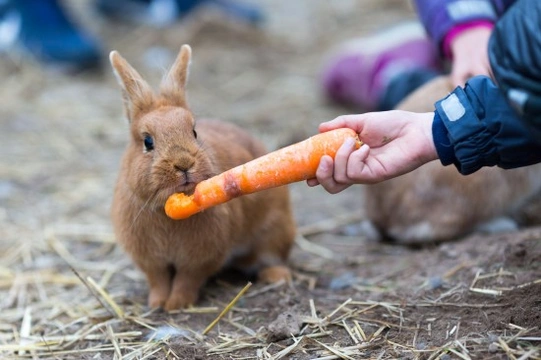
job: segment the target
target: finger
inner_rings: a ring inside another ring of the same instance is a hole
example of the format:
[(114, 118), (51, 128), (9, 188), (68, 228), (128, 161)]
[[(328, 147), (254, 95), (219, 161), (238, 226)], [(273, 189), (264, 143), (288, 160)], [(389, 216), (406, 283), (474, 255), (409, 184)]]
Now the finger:
[(320, 184), (318, 180), (316, 179), (318, 178), (313, 178), (311, 179), (307, 179), (306, 181), (308, 186), (310, 187), (314, 187), (319, 185)]
[(340, 184), (335, 181), (333, 177), (333, 159), (329, 156), (326, 155), (321, 158), (319, 166), (316, 172), (316, 176), (319, 183), (326, 191), (332, 194), (338, 193), (348, 187), (349, 185)]
[(345, 117), (348, 115), (343, 115), (329, 121), (321, 123), (319, 126), (319, 130), (320, 132), (324, 132), (335, 129), (345, 127), (345, 121), (346, 123)]
[(332, 130), (339, 128), (350, 128), (354, 130), (358, 133), (362, 131), (364, 123), (365, 114), (358, 114), (354, 115), (343, 115), (336, 118), (330, 121), (319, 124), (319, 131), (324, 132)]
[(319, 166), (318, 167), (316, 171), (316, 177), (317, 181), (321, 184), (323, 183), (327, 183), (331, 180), (334, 181), (333, 176), (333, 158), (327, 155), (324, 155), (320, 160)]
[(349, 181), (347, 174), (347, 168), (350, 154), (355, 151), (355, 140), (349, 137), (344, 143), (338, 150), (335, 155), (334, 160), (334, 169), (333, 176), (335, 181), (339, 183), (348, 183)]
[(366, 161), (368, 157), (370, 152), (370, 147), (364, 143), (360, 148), (356, 150), (350, 155), (348, 160), (347, 175), (349, 182), (360, 183), (371, 183), (374, 179), (370, 175), (372, 174), (370, 172), (365, 170), (366, 165)]

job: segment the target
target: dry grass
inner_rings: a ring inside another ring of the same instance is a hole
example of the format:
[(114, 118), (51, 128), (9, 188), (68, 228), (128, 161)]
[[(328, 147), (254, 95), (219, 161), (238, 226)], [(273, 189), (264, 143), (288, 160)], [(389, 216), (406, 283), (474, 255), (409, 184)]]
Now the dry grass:
[[(47, 230), (44, 239), (48, 245), (49, 264), (43, 269), (15, 270), (5, 267), (0, 274), (0, 290), (4, 293), (0, 315), (0, 353), (6, 358), (73, 358), (92, 357), (96, 354), (106, 358), (124, 359), (187, 358), (182, 349), (193, 347), (204, 349), (199, 358), (270, 359), (308, 358), (313, 359), (355, 359), (360, 358), (389, 359), (399, 357), (430, 359), (458, 358), (463, 359), (478, 358), (479, 354), (504, 354), (511, 359), (539, 359), (541, 355), (539, 328), (528, 329), (508, 322), (505, 329), (484, 333), (470, 333), (461, 331), (468, 318), (462, 318), (446, 330), (444, 337), (436, 339), (440, 345), (425, 346), (419, 343), (419, 334), (424, 333), (425, 337), (438, 336), (430, 330), (445, 318), (425, 319), (416, 323), (407, 317), (421, 309), (474, 309), (478, 311), (510, 307), (507, 302), (481, 301), (474, 303), (444, 301), (465, 291), (486, 296), (493, 300), (515, 290), (541, 283), (539, 279), (509, 286), (495, 286), (495, 279), (507, 278), (516, 279), (518, 275), (501, 268), (491, 273), (475, 272), (469, 286), (455, 286), (435, 300), (411, 299), (407, 302), (366, 300), (358, 295), (343, 300), (308, 297), (308, 292), (298, 297), (308, 301), (299, 307), (306, 309), (301, 318), (301, 330), (286, 339), (269, 343), (266, 337), (266, 327), (254, 328), (253, 314), (267, 309), (252, 308), (249, 303), (269, 296), (274, 298), (289, 294), (293, 296), (304, 290), (302, 284), (296, 281), (293, 289), (282, 284), (266, 286), (257, 284), (252, 290), (250, 283), (239, 290), (237, 286), (229, 283), (218, 283), (217, 291), (230, 295), (230, 302), (212, 301), (213, 306), (196, 307), (169, 314), (147, 310), (140, 292), (134, 300), (127, 292), (125, 277), (140, 284), (144, 281), (122, 258), (108, 233), (89, 234), (85, 227), (74, 227), (60, 232)], [(2, 263), (25, 263), (25, 252), (16, 247), (3, 254)], [(71, 252), (86, 244), (87, 257), (103, 256), (102, 260), (75, 260), (78, 255)], [(305, 249), (306, 242), (297, 249), (312, 257), (321, 250)], [(385, 291), (389, 298), (397, 289), (387, 287)], [(336, 227), (343, 225), (343, 218), (337, 217)], [(322, 257), (327, 257), (334, 252), (327, 248)], [(378, 283), (378, 279), (365, 279), (365, 283)], [(41, 254), (33, 254), (34, 261), (39, 261)], [(328, 219), (324, 228), (334, 228)], [(121, 276), (121, 283), (112, 280)], [(243, 297), (245, 301), (242, 305), (237, 305)], [(446, 273), (457, 273), (454, 268)], [(265, 318), (268, 324), (273, 318)]]

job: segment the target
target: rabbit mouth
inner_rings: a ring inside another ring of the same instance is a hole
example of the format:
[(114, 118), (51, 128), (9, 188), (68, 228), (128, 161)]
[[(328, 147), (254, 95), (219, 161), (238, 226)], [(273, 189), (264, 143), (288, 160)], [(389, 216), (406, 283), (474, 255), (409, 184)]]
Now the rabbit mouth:
[(194, 191), (197, 184), (194, 182), (185, 182), (181, 184), (176, 184), (178, 185), (173, 188), (174, 192), (181, 192), (187, 194), (185, 195), (189, 195), (193, 194)]

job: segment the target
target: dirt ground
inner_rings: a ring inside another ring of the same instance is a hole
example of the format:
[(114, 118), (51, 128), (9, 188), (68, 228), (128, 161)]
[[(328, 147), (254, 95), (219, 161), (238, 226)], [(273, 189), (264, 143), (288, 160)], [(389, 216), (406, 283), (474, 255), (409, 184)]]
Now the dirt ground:
[[(357, 232), (362, 217), (362, 194), (358, 186), (334, 196), (301, 183), (290, 186), (300, 235), (289, 261), (295, 277), (291, 285), (266, 286), (255, 282), (205, 336), (203, 332), (251, 279), (229, 272), (209, 281), (202, 291), (201, 301), (194, 308), (171, 313), (146, 308), (147, 285), (142, 274), (115, 243), (109, 218), (111, 196), (120, 158), (128, 137), (119, 89), (106, 63), (104, 73), (66, 75), (38, 67), (28, 59), (14, 55), (0, 57), (0, 128), (2, 139), (0, 178), (0, 358), (12, 359), (399, 359), (541, 359), (541, 227), (494, 235), (473, 234), (453, 242), (415, 248), (371, 241)], [(116, 49), (156, 85), (183, 43), (190, 43), (194, 53), (187, 98), (197, 117), (217, 117), (240, 124), (264, 140), (271, 150), (313, 135), (319, 123), (351, 110), (327, 103), (319, 92), (318, 77), (325, 52), (335, 43), (415, 17), (407, 2), (398, 0), (376, 1), (277, 0), (260, 2), (268, 21), (259, 29), (234, 22), (207, 8), (166, 29), (112, 23), (89, 12), (90, 2), (71, 2), (74, 12), (83, 15), (83, 22), (103, 39), (105, 51)]]

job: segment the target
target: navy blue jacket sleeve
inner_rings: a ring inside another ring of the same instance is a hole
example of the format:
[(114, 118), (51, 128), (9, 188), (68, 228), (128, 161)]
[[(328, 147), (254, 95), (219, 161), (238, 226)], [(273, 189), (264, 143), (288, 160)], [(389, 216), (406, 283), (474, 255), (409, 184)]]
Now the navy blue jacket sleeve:
[(521, 116), (521, 118), (532, 130), (538, 134), (541, 142), (541, 1), (535, 0), (520, 0), (515, 6), (511, 7), (506, 15), (497, 23), (489, 43), (489, 56), (495, 79), (509, 102)]
[(472, 173), (485, 166), (499, 166), (503, 168), (512, 168), (534, 164), (541, 161), (541, 144), (516, 112), (507, 102), (503, 93), (488, 77), (479, 76), (471, 79), (464, 88), (458, 88), (445, 98), (436, 103), (436, 113), (433, 125), (434, 140), (440, 159), (444, 165), (455, 164), (459, 171), (465, 175)]
[(488, 77), (475, 77), (469, 80), (464, 88), (457, 88), (450, 95), (436, 103), (436, 108), (433, 129), (434, 140), (440, 159), (444, 165), (455, 164), (462, 174), (469, 174), (484, 166), (498, 166), (504, 168), (513, 168), (541, 162), (541, 36), (539, 32), (541, 21), (541, 2), (537, 0), (520, 0), (510, 8), (498, 23), (489, 43), (489, 54), (494, 75), (498, 82), (498, 86)]

